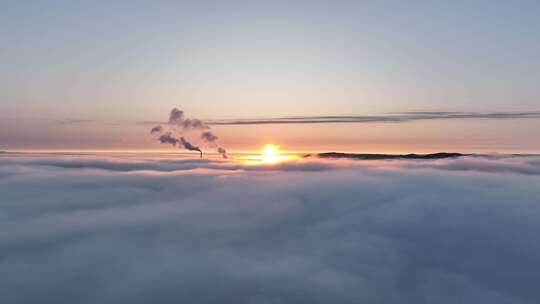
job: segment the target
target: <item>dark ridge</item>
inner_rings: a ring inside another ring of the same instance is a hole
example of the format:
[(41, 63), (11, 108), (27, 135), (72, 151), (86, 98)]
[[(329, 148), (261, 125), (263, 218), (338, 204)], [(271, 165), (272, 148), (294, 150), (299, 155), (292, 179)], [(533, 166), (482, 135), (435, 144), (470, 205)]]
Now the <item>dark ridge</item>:
[(331, 158), (342, 159), (340, 158), (363, 160), (374, 160), (397, 159), (438, 159), (455, 158), (463, 156), (467, 156), (469, 154), (454, 153), (450, 153), (444, 152), (429, 154), (406, 154), (402, 155), (386, 154), (362, 154), (348, 153), (330, 152), (325, 153), (311, 154), (305, 155), (305, 157)]

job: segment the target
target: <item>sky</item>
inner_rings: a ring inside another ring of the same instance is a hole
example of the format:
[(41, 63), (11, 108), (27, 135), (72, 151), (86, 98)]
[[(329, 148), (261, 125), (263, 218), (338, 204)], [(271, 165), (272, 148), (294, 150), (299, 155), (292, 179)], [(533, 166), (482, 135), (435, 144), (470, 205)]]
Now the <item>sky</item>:
[[(421, 152), (447, 150), (463, 151), (540, 152), (540, 138), (530, 131), (540, 129), (539, 111), (540, 51), (540, 2), (534, 1), (174, 1), (1, 1), (0, 9), (0, 149), (118, 149), (167, 149), (150, 136), (148, 122), (166, 121), (170, 110), (176, 106), (185, 111), (187, 115), (207, 121), (268, 119), (273, 120), (285, 117), (358, 116), (384, 116), (412, 112), (455, 112), (472, 113), (468, 119), (441, 117), (421, 120), (290, 124), (214, 125), (213, 130), (228, 150), (254, 150), (267, 143), (276, 143), (289, 150), (326, 150), (384, 152)], [(480, 113), (533, 113), (526, 117), (500, 118)]]

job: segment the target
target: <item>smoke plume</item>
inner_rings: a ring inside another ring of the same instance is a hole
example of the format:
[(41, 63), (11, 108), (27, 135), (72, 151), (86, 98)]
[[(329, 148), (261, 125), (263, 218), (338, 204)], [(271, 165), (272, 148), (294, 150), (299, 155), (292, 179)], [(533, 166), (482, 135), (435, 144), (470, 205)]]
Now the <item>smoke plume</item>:
[(184, 111), (177, 109), (179, 108), (174, 108), (170, 111), (168, 122), (164, 125), (166, 126), (158, 125), (152, 128), (150, 132), (153, 135), (159, 135), (158, 140), (163, 144), (170, 144), (174, 146), (179, 143), (179, 146), (191, 151), (199, 151), (202, 158), (202, 150), (197, 146), (189, 142), (185, 137), (185, 133), (200, 131), (202, 132), (200, 137), (203, 142), (208, 146), (215, 149), (223, 158), (227, 158), (227, 152), (218, 142), (218, 137), (210, 131), (201, 131), (204, 130), (208, 130), (211, 128), (201, 120), (193, 118), (186, 118)]
[(201, 120), (195, 119), (187, 119), (182, 122), (182, 127), (187, 130), (191, 129), (198, 130), (209, 129), (209, 126), (205, 125)]
[(202, 150), (198, 147), (193, 145), (189, 142), (183, 137), (180, 137), (180, 142), (183, 146), (186, 149), (192, 151), (196, 151), (200, 152), (200, 156), (202, 159), (202, 154), (203, 154)]
[(227, 158), (227, 153), (225, 149), (219, 145), (218, 140), (219, 138), (214, 134), (210, 131), (206, 131), (201, 134), (201, 139), (211, 147), (216, 148), (218, 153), (224, 158)]
[(182, 123), (184, 116), (184, 112), (175, 108), (173, 108), (170, 113), (168, 123), (172, 125), (179, 125)]
[(153, 127), (150, 132), (152, 134), (159, 134), (163, 131), (163, 127), (160, 125)]
[(185, 130), (199, 130), (208, 129), (211, 128), (202, 121), (198, 119), (185, 118), (184, 111), (180, 110), (176, 108), (173, 108), (170, 113), (168, 123), (173, 126), (178, 127)]
[(173, 145), (173, 146), (177, 146), (176, 145), (179, 141), (175, 136), (170, 133), (172, 132), (168, 132), (164, 134), (163, 134), (159, 137), (159, 141), (163, 144), (165, 143), (169, 143)]

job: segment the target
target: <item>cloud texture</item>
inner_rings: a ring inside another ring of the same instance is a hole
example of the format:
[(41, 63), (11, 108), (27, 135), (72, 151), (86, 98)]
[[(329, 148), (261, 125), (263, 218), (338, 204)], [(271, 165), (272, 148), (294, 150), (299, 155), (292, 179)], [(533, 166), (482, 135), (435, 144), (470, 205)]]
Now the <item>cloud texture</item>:
[(540, 227), (540, 159), (535, 157), (471, 157), (449, 160), (425, 161), (349, 161), (303, 160), (271, 166), (245, 166), (235, 161), (138, 157), (86, 156), (27, 156), (6, 154), (0, 158), (0, 291), (4, 303), (538, 303), (540, 299), (539, 283), (540, 245), (538, 234)]

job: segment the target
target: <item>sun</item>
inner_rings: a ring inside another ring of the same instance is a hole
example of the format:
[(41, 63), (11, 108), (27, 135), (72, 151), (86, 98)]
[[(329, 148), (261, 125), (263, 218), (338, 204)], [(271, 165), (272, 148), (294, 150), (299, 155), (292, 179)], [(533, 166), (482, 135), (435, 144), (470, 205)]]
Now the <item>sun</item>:
[(283, 156), (284, 155), (280, 155), (280, 150), (278, 145), (272, 144), (267, 144), (262, 148), (261, 155), (261, 161), (265, 163), (276, 163), (282, 160)]
[(272, 165), (287, 161), (295, 160), (298, 159), (298, 155), (290, 152), (286, 152), (280, 149), (280, 146), (276, 144), (265, 144), (259, 151), (254, 154), (244, 156), (238, 159), (243, 163), (247, 165)]

